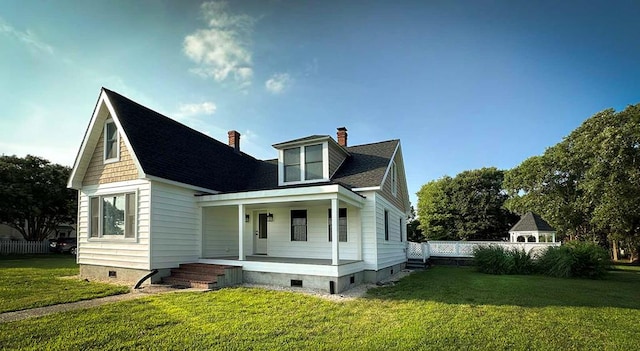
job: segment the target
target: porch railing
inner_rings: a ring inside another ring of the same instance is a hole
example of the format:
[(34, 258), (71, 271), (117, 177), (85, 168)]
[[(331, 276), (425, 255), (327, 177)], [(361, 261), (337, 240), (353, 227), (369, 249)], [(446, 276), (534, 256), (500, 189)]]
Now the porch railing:
[(499, 246), (510, 249), (523, 249), (526, 253), (531, 253), (534, 257), (549, 247), (554, 246), (560, 246), (560, 242), (552, 243), (524, 243), (520, 242), (514, 243), (510, 242), (486, 241), (430, 241), (420, 243), (408, 242), (407, 255), (407, 259), (421, 259), (424, 261), (433, 256), (438, 257), (456, 257), (460, 258), (473, 257), (473, 251), (475, 247), (482, 246)]
[(0, 241), (0, 254), (4, 255), (9, 254), (34, 254), (49, 253), (49, 240), (42, 241)]

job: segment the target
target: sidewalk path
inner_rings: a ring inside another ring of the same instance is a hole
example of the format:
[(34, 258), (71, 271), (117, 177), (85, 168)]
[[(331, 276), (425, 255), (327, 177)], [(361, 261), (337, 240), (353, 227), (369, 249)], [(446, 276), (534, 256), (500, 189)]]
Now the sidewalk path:
[(38, 317), (60, 312), (81, 309), (85, 309), (100, 306), (109, 303), (135, 299), (162, 293), (174, 292), (201, 291), (206, 291), (201, 289), (177, 289), (166, 287), (155, 287), (146, 287), (138, 291), (133, 291), (126, 294), (116, 295), (93, 299), (61, 304), (10, 312), (0, 313), (0, 323), (6, 323), (34, 317)]

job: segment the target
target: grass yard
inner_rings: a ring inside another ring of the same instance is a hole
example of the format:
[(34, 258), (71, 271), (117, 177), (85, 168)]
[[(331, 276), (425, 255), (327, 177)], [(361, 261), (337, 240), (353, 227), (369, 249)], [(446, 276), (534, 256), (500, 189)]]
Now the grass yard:
[(282, 350), (456, 350), (465, 349), (488, 350), (634, 350), (640, 341), (640, 273), (633, 271), (617, 271), (602, 281), (561, 279), (538, 276), (496, 276), (480, 274), (469, 268), (437, 267), (411, 275), (395, 286), (375, 289), (365, 298), (352, 301), (335, 302), (296, 293), (244, 288), (224, 289), (212, 292), (167, 294), (112, 304), (88, 310), (69, 312), (0, 325), (0, 345), (8, 349), (118, 350), (123, 349), (151, 349), (202, 350), (206, 349), (245, 350), (277, 349)]
[(70, 255), (37, 255), (23, 256), (0, 256), (0, 312), (7, 312), (62, 303), (72, 302), (128, 292), (128, 287), (82, 281), (77, 279), (66, 279), (61, 277), (77, 275), (80, 271), (74, 257)]

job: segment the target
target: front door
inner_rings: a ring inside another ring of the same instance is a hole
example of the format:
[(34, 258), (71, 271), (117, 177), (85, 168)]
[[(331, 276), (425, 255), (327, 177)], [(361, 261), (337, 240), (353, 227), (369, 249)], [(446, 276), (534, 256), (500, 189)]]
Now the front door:
[(267, 213), (260, 213), (258, 216), (258, 222), (256, 226), (255, 233), (255, 254), (262, 254), (267, 255)]

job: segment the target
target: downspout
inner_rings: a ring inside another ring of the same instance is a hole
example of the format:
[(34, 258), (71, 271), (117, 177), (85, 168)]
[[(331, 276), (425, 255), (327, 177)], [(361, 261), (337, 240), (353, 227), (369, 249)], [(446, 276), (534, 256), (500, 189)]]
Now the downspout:
[(142, 284), (148, 279), (159, 272), (158, 269), (155, 269), (143, 277), (135, 284), (134, 289), (139, 289)]

